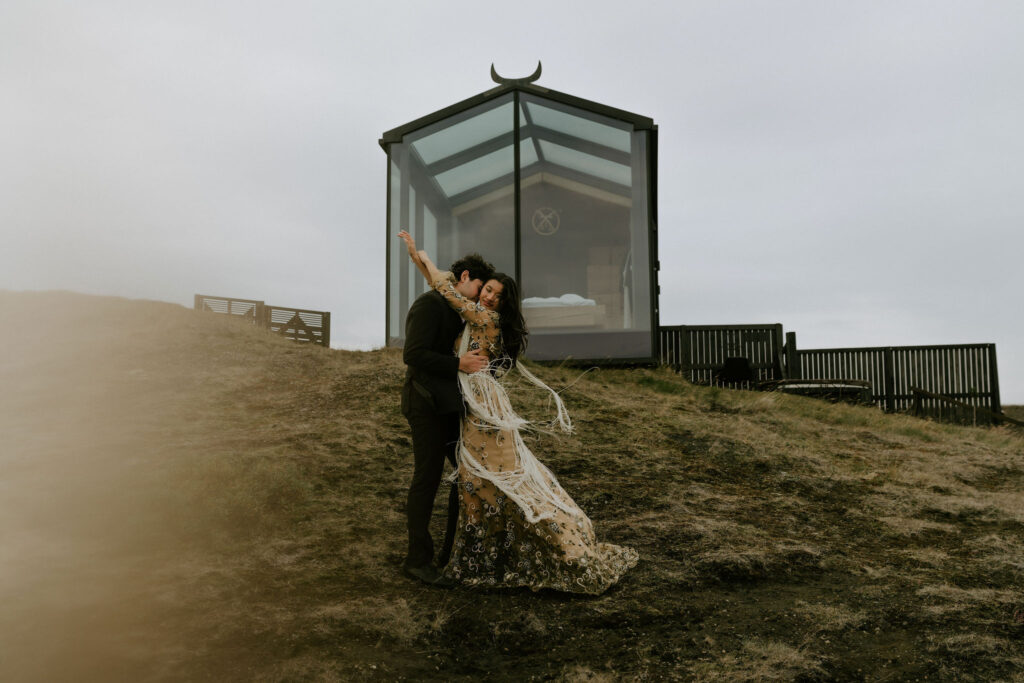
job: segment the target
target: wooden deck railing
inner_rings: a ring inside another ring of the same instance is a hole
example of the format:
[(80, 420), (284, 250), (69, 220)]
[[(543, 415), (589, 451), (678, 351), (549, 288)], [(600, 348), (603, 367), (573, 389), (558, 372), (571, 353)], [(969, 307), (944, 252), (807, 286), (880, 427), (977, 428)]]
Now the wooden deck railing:
[(194, 298), (194, 310), (202, 310), (225, 314), (237, 315), (250, 319), (253, 323), (292, 340), (330, 346), (330, 312), (269, 305), (262, 301), (196, 294)]
[[(761, 324), (757, 325), (685, 325), (659, 328), (660, 356), (661, 362), (681, 373), (693, 383), (742, 388), (750, 388), (764, 381), (783, 379), (782, 356), (783, 341), (781, 324)], [(750, 379), (735, 381), (721, 375), (728, 359), (747, 359), (751, 372)]]
[[(775, 380), (858, 380), (870, 383), (872, 401), (888, 412), (907, 412), (912, 410), (915, 399), (914, 388), (953, 399), (983, 410), (983, 414), (1001, 415), (995, 344), (938, 345), (812, 349), (798, 349), (794, 332), (783, 333), (781, 324), (762, 325), (668, 326), (659, 328), (660, 356), (662, 364), (671, 367), (694, 383), (747, 388), (754, 388)], [(749, 381), (741, 382), (723, 381), (723, 372), (729, 365), (736, 366), (736, 361), (744, 361), (751, 369)]]
[(1010, 417), (1001, 412), (998, 412), (951, 397), (927, 391), (918, 387), (910, 387), (913, 395), (912, 414), (916, 416), (933, 418), (941, 422), (950, 422), (976, 425), (980, 423), (1005, 423), (1024, 428), (1024, 422)]
[(788, 368), (792, 377), (811, 379), (861, 379), (871, 382), (873, 401), (888, 412), (903, 412), (911, 410), (914, 399), (913, 387), (956, 399), (997, 413), (1001, 413), (995, 344), (969, 344), (958, 345), (846, 348), (799, 350), (786, 356), (798, 358), (798, 366)]

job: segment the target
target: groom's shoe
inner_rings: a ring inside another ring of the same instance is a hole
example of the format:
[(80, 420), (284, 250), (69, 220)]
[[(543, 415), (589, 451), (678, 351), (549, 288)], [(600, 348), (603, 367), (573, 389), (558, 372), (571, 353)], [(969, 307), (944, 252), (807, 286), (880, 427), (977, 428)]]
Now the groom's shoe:
[(403, 566), (403, 573), (407, 576), (411, 578), (417, 579), (431, 586), (442, 588), (452, 588), (455, 584), (453, 580), (445, 576), (432, 564), (428, 564), (417, 567)]

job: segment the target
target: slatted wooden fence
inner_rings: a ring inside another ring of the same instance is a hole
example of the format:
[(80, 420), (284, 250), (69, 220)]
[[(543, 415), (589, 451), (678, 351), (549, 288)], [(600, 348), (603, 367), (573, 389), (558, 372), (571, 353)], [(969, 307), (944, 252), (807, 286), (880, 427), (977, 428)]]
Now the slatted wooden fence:
[[(1001, 411), (995, 344), (969, 344), (965, 345), (945, 345), (819, 349), (805, 350), (787, 349), (786, 359), (798, 359), (795, 368), (791, 362), (787, 371), (792, 377), (810, 379), (859, 379), (871, 382), (873, 401), (888, 412), (905, 412), (915, 408), (914, 387), (997, 413)], [(921, 397), (917, 408), (924, 414), (937, 413), (945, 409), (938, 399)]]
[(254, 323), (258, 323), (264, 318), (264, 301), (211, 296), (196, 294), (194, 298), (194, 309), (234, 315), (250, 318)]
[[(981, 344), (815, 349), (797, 349), (795, 332), (786, 333), (784, 343), (781, 323), (758, 325), (688, 326), (667, 326), (659, 328), (660, 360), (695, 383), (748, 389), (773, 380), (860, 380), (870, 383), (872, 401), (887, 412), (907, 412), (915, 410), (924, 416), (939, 416), (949, 412), (949, 399), (980, 409), (970, 413), (973, 421), (975, 412), (986, 420), (1001, 413), (995, 344)], [(728, 358), (748, 358), (754, 377), (752, 382), (722, 382), (720, 375)], [(944, 397), (940, 399), (923, 395), (921, 391)], [(914, 388), (918, 389), (916, 404)]]
[(274, 332), (281, 334), (287, 338), (302, 342), (316, 343), (328, 347), (330, 343), (330, 313), (326, 312), (273, 306), (267, 305), (265, 309), (265, 320), (264, 325)]
[[(975, 426), (981, 423), (1005, 422), (1009, 424), (1024, 425), (1024, 422), (1018, 422), (1000, 413), (993, 412), (985, 408), (945, 396), (926, 391), (916, 387), (910, 387), (914, 397), (911, 411), (914, 416), (927, 417), (943, 422), (971, 425)], [(926, 408), (925, 403), (930, 403), (932, 407)]]
[(262, 301), (195, 294), (194, 301), (194, 309), (241, 316), (248, 318), (255, 324), (295, 341), (313, 343), (329, 347), (330, 343), (330, 312), (269, 305)]
[[(783, 379), (783, 363), (782, 359), (783, 335), (781, 324), (761, 324), (757, 325), (690, 325), (659, 327), (660, 357), (661, 363), (671, 367), (694, 383), (739, 388), (750, 388), (760, 382)], [(753, 372), (753, 381), (743, 382), (724, 382), (719, 376), (728, 358), (746, 358)]]

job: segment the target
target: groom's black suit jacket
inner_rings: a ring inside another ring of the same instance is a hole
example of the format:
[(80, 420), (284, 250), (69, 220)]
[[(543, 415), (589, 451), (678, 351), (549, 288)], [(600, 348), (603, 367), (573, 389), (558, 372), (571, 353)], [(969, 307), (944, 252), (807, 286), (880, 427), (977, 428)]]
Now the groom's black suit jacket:
[(463, 327), (463, 321), (438, 292), (432, 289), (417, 298), (409, 309), (406, 320), (406, 338), (402, 357), (407, 367), (406, 380), (402, 393), (402, 413), (408, 415), (412, 402), (423, 405), (413, 394), (426, 401), (439, 414), (462, 412), (463, 404), (457, 378), (459, 359), (453, 354), (454, 344)]

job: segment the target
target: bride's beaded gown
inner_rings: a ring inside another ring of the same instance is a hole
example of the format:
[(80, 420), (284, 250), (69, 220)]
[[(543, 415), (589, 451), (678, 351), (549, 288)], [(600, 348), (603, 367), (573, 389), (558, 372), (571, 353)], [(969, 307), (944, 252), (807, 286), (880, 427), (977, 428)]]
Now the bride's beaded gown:
[[(597, 541), (591, 521), (559, 484), (553, 474), (527, 449), (518, 432), (529, 424), (514, 412), (503, 387), (487, 369), (471, 375), (460, 373), (460, 383), (468, 408), (462, 425), (457, 474), (460, 493), (459, 519), (452, 555), (444, 573), (463, 584), (502, 587), (527, 586), (534, 590), (544, 588), (599, 595), (620, 579), (639, 559), (634, 549)], [(463, 349), (484, 349), (492, 359), (503, 357), (497, 314), (459, 295), (449, 272), (436, 277), (432, 285), (468, 323), (461, 342)], [(558, 422), (565, 428), (571, 427), (558, 395), (553, 393), (558, 410)], [(530, 381), (544, 387), (525, 367), (518, 370)]]

